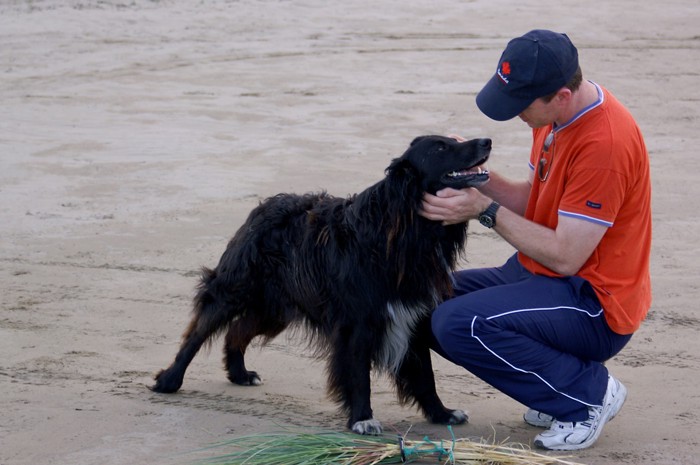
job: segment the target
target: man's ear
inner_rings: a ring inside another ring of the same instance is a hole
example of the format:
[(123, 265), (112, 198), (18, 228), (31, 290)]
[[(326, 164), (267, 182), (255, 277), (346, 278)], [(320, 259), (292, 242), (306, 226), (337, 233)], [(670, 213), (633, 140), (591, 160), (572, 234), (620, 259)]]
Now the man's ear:
[(558, 90), (555, 96), (556, 101), (561, 105), (565, 105), (569, 103), (571, 100), (573, 96), (573, 92), (569, 89), (565, 87), (562, 88)]

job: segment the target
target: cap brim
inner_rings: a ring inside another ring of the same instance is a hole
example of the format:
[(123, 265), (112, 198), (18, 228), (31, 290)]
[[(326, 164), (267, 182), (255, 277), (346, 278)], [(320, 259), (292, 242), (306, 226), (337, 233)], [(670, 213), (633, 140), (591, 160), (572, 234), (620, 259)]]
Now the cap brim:
[(505, 87), (498, 75), (493, 76), (476, 96), (476, 102), (478, 107), (485, 115), (494, 120), (499, 121), (504, 121), (509, 120), (517, 116), (529, 106), (535, 99), (523, 99), (514, 97), (508, 94), (504, 91)]

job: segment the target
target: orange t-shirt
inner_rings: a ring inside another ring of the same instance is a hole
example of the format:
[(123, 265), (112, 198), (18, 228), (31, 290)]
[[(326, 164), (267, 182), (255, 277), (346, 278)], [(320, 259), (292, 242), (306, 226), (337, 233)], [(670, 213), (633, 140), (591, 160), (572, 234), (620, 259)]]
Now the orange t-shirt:
[[(530, 158), (530, 168), (535, 170), (533, 183), (525, 215), (526, 218), (553, 229), (557, 227), (559, 216), (568, 216), (605, 225), (609, 228), (592, 254), (577, 274), (591, 283), (601, 303), (608, 326), (618, 334), (631, 334), (639, 327), (651, 304), (651, 287), (649, 269), (652, 230), (650, 170), (647, 150), (641, 132), (628, 110), (605, 89), (598, 87), (599, 101), (582, 111), (567, 123), (554, 129), (554, 140), (545, 158), (549, 161), (554, 156), (545, 182), (540, 181), (537, 170), (545, 138), (552, 130), (551, 126), (533, 130), (533, 146)], [(524, 254), (519, 252), (519, 258), (524, 267), (534, 273), (549, 276), (560, 276)]]

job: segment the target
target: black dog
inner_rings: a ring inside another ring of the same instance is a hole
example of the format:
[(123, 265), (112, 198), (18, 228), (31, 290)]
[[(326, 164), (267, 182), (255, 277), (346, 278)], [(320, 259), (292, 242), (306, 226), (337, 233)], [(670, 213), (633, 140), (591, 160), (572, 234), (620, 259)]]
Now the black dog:
[(379, 434), (383, 428), (373, 417), (370, 401), (370, 369), (383, 370), (394, 378), (400, 402), (418, 404), (429, 421), (445, 424), (461, 424), (468, 418), (463, 411), (446, 409), (436, 393), (429, 348), (431, 310), (451, 292), (451, 272), (466, 242), (467, 223), (445, 226), (418, 215), (424, 191), (433, 193), (445, 187), (461, 188), (483, 184), (489, 175), (477, 167), (487, 161), (491, 148), (491, 139), (478, 139), (462, 142), (439, 136), (417, 137), (402, 156), (392, 161), (383, 180), (353, 197), (342, 199), (324, 193), (303, 195), (279, 194), (260, 203), (233, 237), (215, 269), (204, 269), (194, 304), (194, 316), (184, 334), (182, 344), (173, 364), (156, 375), (153, 391), (171, 394), (180, 388), (188, 366), (204, 342), (226, 329), (224, 362), (230, 382), (242, 385), (260, 385), (260, 375), (245, 368), (244, 357), (247, 346), (258, 335), (268, 342), (291, 324), (302, 324), (321, 353), (327, 357), (328, 392), (348, 416), (347, 426), (359, 434)]

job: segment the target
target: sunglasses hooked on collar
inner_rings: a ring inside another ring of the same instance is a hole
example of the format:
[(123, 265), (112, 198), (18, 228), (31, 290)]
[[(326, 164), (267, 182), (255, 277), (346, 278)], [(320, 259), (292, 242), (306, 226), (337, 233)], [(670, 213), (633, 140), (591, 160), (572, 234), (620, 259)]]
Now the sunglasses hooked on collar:
[[(547, 179), (554, 160), (554, 155), (555, 155), (553, 146), (554, 142), (554, 130), (552, 130), (547, 136), (544, 141), (539, 162), (538, 163), (537, 172), (540, 182), (545, 182)], [(549, 153), (550, 148), (552, 148), (551, 159), (548, 161), (546, 157)]]

